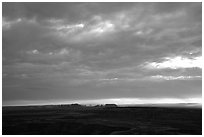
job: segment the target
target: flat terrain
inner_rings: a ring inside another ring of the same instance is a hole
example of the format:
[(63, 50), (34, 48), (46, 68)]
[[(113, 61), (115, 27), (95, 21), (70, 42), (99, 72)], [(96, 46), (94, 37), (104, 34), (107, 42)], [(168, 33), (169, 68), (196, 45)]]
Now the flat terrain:
[(86, 135), (90, 134), (95, 135), (121, 134), (126, 135), (155, 135), (159, 134), (164, 135), (184, 135), (189, 134), (198, 135), (202, 134), (202, 108), (189, 108), (157, 107), (115, 107), (111, 108), (99, 107), (72, 107), (64, 105), (65, 106), (44, 106), (10, 107), (3, 107), (2, 124), (2, 134), (5, 135), (14, 135), (12, 134), (21, 135), (25, 134), (28, 135)]

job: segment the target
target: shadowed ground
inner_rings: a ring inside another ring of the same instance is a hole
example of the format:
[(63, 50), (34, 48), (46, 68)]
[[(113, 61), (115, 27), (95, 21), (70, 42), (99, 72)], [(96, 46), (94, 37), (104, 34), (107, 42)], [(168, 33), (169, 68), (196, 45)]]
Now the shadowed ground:
[(185, 108), (163, 107), (112, 107), (108, 108), (104, 107), (73, 107), (64, 105), (62, 106), (38, 106), (16, 107), (3, 107), (2, 124), (2, 134), (5, 135), (13, 135), (11, 134), (21, 135), (25, 134), (30, 135), (73, 135), (77, 134), (80, 135), (89, 135), (87, 134), (98, 135), (118, 134), (131, 135), (136, 134), (143, 135), (156, 135), (154, 134), (173, 135), (197, 134), (202, 135), (202, 108)]

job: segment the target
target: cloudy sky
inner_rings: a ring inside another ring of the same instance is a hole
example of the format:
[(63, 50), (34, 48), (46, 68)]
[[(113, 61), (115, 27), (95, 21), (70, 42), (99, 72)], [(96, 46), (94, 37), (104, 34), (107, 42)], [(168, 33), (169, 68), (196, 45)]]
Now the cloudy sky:
[(201, 64), (202, 48), (202, 3), (3, 3), (2, 20), (2, 33), (3, 94), (3, 105), (54, 103), (81, 101), (109, 102), (124, 103), (137, 103), (143, 100), (148, 101), (153, 103), (158, 100), (170, 102), (174, 102), (183, 100), (188, 101), (196, 101), (201, 98), (202, 86), (202, 68)]

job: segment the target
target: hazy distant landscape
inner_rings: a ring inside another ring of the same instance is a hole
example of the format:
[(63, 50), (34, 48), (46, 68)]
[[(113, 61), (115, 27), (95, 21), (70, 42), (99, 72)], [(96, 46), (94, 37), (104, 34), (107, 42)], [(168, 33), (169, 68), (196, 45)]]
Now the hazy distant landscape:
[(129, 107), (119, 107), (111, 105), (109, 106), (83, 106), (76, 104), (72, 105), (58, 105), (36, 106), (3, 107), (3, 125), (2, 127), (3, 131), (3, 135), (70, 135), (110, 135), (108, 134), (117, 135), (175, 135), (202, 135), (202, 109), (198, 107), (197, 108), (187, 107), (158, 107), (154, 106), (150, 107), (135, 106)]

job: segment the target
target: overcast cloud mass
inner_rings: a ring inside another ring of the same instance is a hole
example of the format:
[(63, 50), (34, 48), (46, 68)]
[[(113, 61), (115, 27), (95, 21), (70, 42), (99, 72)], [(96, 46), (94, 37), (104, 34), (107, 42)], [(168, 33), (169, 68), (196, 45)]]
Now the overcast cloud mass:
[(201, 64), (202, 48), (202, 3), (3, 3), (2, 28), (3, 32), (2, 36), (3, 90), (3, 105), (25, 104), (43, 102), (54, 102), (80, 100), (115, 99), (124, 98), (125, 101), (130, 98), (144, 99), (162, 98), (160, 99), (169, 98), (182, 99), (201, 98), (202, 88), (202, 68)]

